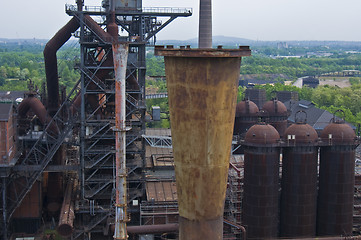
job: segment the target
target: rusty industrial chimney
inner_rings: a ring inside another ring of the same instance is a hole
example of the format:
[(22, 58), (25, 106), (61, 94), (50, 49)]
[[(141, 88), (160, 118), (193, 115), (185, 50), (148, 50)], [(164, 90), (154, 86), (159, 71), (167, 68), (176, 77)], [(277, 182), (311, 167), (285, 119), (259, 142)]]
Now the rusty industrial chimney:
[(226, 50), (221, 48), (215, 49), (192, 49), (183, 47), (176, 49), (170, 46), (166, 48), (158, 45), (155, 49), (155, 55), (161, 55), (165, 57), (165, 65), (171, 122), (173, 147), (179, 209), (179, 224), (180, 240), (205, 239), (209, 240), (218, 239), (223, 239), (223, 215), (233, 128), (235, 115), (236, 98), (240, 66), (242, 56), (250, 56), (249, 46), (238, 49)]
[(216, 49), (212, 49), (212, 29), (211, 0), (200, 0), (199, 49), (181, 46), (180, 49), (173, 49), (173, 46), (156, 46), (154, 54), (164, 56), (172, 133), (172, 137), (177, 187), (179, 214), (179, 240), (197, 240), (201, 239), (214, 240), (223, 239), (223, 215), (232, 137), (235, 115), (236, 97), (242, 56), (251, 56), (250, 47), (242, 47), (238, 49), (226, 50), (220, 46)]

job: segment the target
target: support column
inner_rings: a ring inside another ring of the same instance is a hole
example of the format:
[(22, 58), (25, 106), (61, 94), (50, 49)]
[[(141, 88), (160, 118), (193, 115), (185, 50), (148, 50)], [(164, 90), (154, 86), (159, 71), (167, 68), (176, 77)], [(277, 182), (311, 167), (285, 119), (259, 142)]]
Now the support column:
[(126, 169), (126, 126), (125, 122), (126, 118), (126, 83), (125, 85), (128, 53), (128, 43), (115, 43), (112, 45), (115, 77), (115, 121), (116, 141), (116, 207), (115, 205), (116, 212), (114, 239), (119, 239), (123, 240), (128, 238), (127, 235), (126, 224), (127, 220), (127, 193), (126, 178), (127, 174)]

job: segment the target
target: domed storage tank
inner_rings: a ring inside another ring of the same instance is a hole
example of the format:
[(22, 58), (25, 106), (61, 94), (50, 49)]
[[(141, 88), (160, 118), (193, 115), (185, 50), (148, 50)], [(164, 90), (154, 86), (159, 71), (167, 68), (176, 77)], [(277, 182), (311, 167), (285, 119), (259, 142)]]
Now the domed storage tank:
[(319, 185), (317, 223), (317, 234), (320, 236), (328, 236), (332, 235), (337, 236), (348, 236), (352, 234), (353, 220), (354, 188), (355, 157), (356, 135), (352, 128), (348, 125), (340, 121), (332, 123), (325, 127), (321, 134), (322, 143), (323, 145), (320, 149), (320, 162)]
[(255, 103), (247, 99), (242, 100), (244, 101), (239, 102), (236, 106), (236, 114), (235, 119), (234, 130), (233, 135), (240, 135), (245, 134), (248, 130), (248, 129), (254, 125), (258, 122), (258, 115), (259, 109)]
[(279, 185), (279, 159), (280, 155), (279, 142), (280, 137), (276, 129), (272, 126), (268, 124), (258, 124), (251, 127), (246, 133), (244, 145), (244, 188), (242, 206), (242, 224), (246, 226), (247, 230), (247, 236), (251, 239), (265, 239), (277, 237), (278, 233)]
[(284, 134), (284, 141), (286, 146), (282, 150), (283, 155), (282, 162), (282, 178), (281, 185), (282, 189), (281, 196), (280, 219), (280, 237), (314, 237), (316, 233), (317, 192), (317, 177), (318, 155), (318, 145), (317, 147), (318, 137), (317, 132), (310, 125), (300, 121), (287, 128)]
[(265, 122), (267, 122), (276, 128), (282, 138), (283, 134), (287, 127), (287, 119), (289, 115), (289, 114), (285, 105), (281, 102), (276, 99), (272, 99), (274, 100), (268, 101), (263, 105), (262, 110), (266, 112), (268, 120)]

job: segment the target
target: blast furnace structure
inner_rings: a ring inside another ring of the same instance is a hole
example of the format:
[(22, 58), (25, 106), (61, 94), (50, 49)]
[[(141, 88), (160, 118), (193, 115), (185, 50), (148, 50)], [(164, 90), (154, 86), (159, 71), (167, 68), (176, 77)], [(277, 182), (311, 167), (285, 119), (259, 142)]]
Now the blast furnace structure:
[[(114, 233), (115, 208), (119, 209), (121, 225), (130, 220), (135, 225), (139, 225), (139, 205), (145, 194), (144, 172), (145, 164), (145, 145), (142, 136), (145, 132), (145, 100), (146, 46), (154, 43), (156, 34), (178, 17), (192, 16), (192, 9), (188, 8), (142, 7), (142, 0), (130, 0), (122, 1), (108, 0), (102, 1), (102, 6), (85, 6), (83, 0), (77, 0), (75, 5), (65, 5), (66, 13), (73, 18), (47, 43), (44, 51), (47, 85), (47, 93), (39, 100), (34, 93), (29, 94), (18, 109), (19, 114), (17, 120), (11, 118), (6, 122), (12, 126), (18, 124), (24, 131), (8, 131), (10, 142), (9, 147), (18, 146), (1, 163), (1, 233), (2, 239), (8, 239), (11, 233), (22, 232), (36, 232), (40, 226), (43, 212), (48, 220), (61, 223), (57, 231), (64, 236), (70, 236), (74, 239), (89, 239), (97, 234), (110, 236)], [(71, 92), (59, 94), (59, 88), (56, 51), (72, 37), (79, 37), (80, 49), (80, 61), (78, 66), (81, 76)], [(126, 92), (120, 95), (117, 91), (116, 82), (117, 75), (113, 57), (114, 43), (126, 43), (128, 50), (126, 66), (117, 66), (126, 70)], [(116, 134), (127, 131), (125, 143), (126, 169), (122, 168), (122, 172), (116, 172), (117, 155), (116, 150)], [(115, 116), (117, 111), (116, 100), (124, 97), (126, 101), (125, 123), (122, 119), (121, 128), (117, 128)], [(121, 193), (127, 202), (116, 202), (116, 182), (118, 178), (126, 192)], [(35, 213), (25, 215), (18, 211), (36, 205)], [(126, 233), (115, 234), (117, 239), (126, 239)], [(159, 17), (166, 18), (165, 22), (158, 21)], [(36, 114), (37, 123), (31, 122)], [(74, 206), (74, 198), (80, 199)]]

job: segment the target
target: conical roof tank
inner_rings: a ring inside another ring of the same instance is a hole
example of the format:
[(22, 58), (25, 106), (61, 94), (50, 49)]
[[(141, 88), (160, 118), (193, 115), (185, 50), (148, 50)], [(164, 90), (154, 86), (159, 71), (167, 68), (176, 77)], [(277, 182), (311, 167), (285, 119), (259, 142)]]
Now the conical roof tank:
[(258, 114), (259, 110), (257, 106), (254, 102), (247, 99), (242, 100), (244, 101), (239, 102), (236, 106), (236, 113), (234, 129), (233, 135), (239, 135), (243, 134), (247, 132), (249, 128), (258, 122)]
[(318, 150), (317, 146), (318, 138), (317, 132), (310, 125), (303, 122), (299, 122), (288, 127), (284, 133), (284, 141), (287, 145), (283, 148), (282, 169), (281, 194), (280, 225), (281, 237), (314, 237), (316, 233), (317, 189), (317, 176)]
[(247, 226), (247, 236), (250, 238), (262, 239), (275, 238), (278, 234), (278, 214), (279, 202), (278, 198), (279, 184), (279, 163), (280, 151), (278, 145), (280, 137), (276, 129), (272, 126), (268, 124), (258, 124), (251, 127), (246, 133), (244, 145), (244, 189), (242, 207), (242, 223)]
[(352, 234), (353, 220), (354, 188), (355, 156), (355, 149), (357, 145), (355, 133), (351, 127), (343, 122), (339, 121), (332, 123), (325, 127), (321, 134), (322, 143), (323, 145), (320, 149), (320, 162), (319, 185), (318, 202), (317, 225), (317, 233), (319, 236), (342, 235), (346, 236)]
[(289, 114), (288, 113), (286, 106), (281, 102), (276, 99), (275, 99), (268, 101), (263, 105), (262, 110), (266, 112), (267, 114), (268, 115), (264, 116), (268, 118), (267, 122), (276, 128), (282, 138), (283, 134), (287, 127), (287, 119)]

